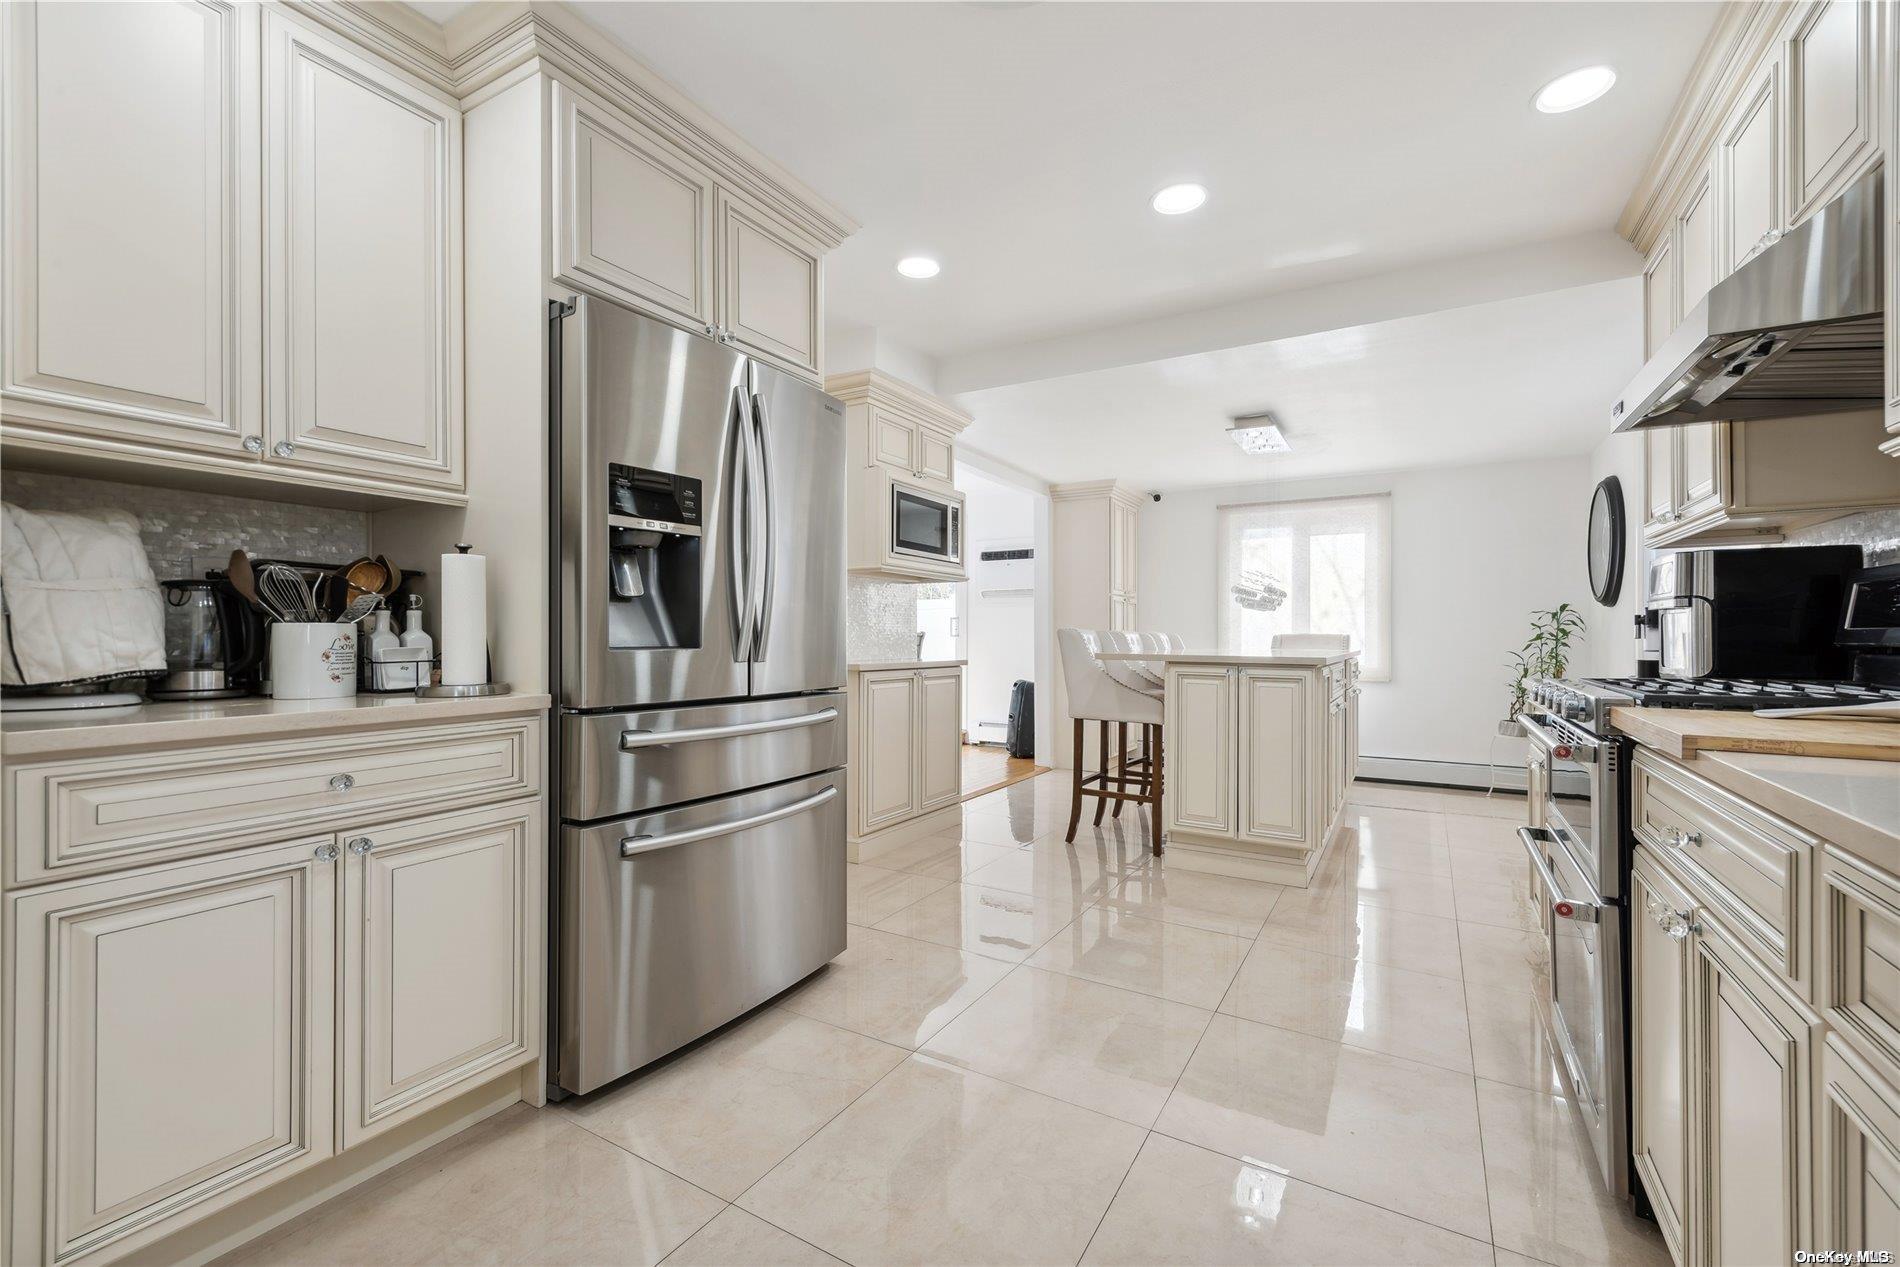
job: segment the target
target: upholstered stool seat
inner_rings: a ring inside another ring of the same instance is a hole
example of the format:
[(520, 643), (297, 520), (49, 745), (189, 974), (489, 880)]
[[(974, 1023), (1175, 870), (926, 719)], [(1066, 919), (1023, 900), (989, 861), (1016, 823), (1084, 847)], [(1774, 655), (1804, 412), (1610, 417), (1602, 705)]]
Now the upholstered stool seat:
[[(1070, 713), (1074, 720), (1071, 818), (1065, 839), (1073, 842), (1084, 795), (1098, 798), (1095, 821), (1098, 826), (1109, 801), (1115, 802), (1117, 816), (1124, 801), (1133, 801), (1150, 806), (1152, 852), (1161, 853), (1162, 741), (1163, 698), (1151, 666), (1144, 662), (1100, 660), (1098, 652), (1141, 652), (1157, 649), (1141, 635), (1122, 632), (1065, 628), (1058, 630), (1058, 645)], [(1085, 721), (1098, 723), (1101, 770), (1084, 775)], [(1140, 753), (1129, 756), (1128, 726), (1140, 726)], [(1111, 750), (1109, 724), (1117, 726), (1118, 744)], [(1117, 751), (1118, 761), (1111, 773), (1111, 751)]]

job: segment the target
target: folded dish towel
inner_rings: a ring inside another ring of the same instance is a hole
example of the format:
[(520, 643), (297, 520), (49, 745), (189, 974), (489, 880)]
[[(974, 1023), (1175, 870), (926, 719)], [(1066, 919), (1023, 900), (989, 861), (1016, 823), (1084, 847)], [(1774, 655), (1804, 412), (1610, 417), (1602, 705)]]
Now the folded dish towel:
[(0, 685), (19, 687), (52, 686), (165, 671), (163, 600), (139, 536), (137, 519), (126, 511), (106, 510), (87, 514), (31, 511), (0, 502), (0, 670)]

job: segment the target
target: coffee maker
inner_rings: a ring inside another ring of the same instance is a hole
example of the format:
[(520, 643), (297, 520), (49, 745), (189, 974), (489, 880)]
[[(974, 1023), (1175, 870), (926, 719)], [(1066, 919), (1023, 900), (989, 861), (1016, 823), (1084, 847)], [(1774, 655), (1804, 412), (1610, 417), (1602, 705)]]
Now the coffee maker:
[(165, 639), (167, 672), (149, 685), (148, 697), (157, 700), (213, 700), (247, 696), (258, 690), (265, 639), (263, 620), (220, 573), (197, 579), (168, 580), (160, 583), (165, 602)]

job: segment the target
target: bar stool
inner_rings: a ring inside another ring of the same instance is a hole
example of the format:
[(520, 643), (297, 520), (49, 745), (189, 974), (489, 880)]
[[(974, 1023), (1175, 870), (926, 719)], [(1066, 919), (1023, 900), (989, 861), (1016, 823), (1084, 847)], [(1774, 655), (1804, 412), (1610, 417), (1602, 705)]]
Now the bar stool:
[[(1071, 819), (1064, 839), (1072, 844), (1080, 816), (1083, 795), (1098, 798), (1095, 821), (1098, 826), (1109, 801), (1132, 801), (1150, 806), (1152, 851), (1161, 854), (1162, 758), (1162, 693), (1128, 662), (1104, 662), (1097, 657), (1098, 651), (1145, 650), (1139, 639), (1118, 632), (1059, 628), (1058, 643), (1070, 711), (1074, 720)], [(1084, 723), (1091, 720), (1098, 723), (1102, 770), (1085, 776), (1083, 769)], [(1127, 726), (1140, 725), (1145, 757), (1131, 769), (1127, 757)], [(1122, 763), (1117, 774), (1110, 773), (1109, 724), (1118, 726)]]

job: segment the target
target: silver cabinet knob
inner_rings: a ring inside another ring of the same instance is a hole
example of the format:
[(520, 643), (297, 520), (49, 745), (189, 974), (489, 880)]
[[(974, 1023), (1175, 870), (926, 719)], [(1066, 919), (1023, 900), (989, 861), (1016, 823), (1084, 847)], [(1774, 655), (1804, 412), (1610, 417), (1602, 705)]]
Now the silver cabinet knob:
[(349, 840), (347, 846), (351, 854), (360, 857), (369, 853), (374, 847), (373, 839), (366, 837), (357, 837)]
[(289, 458), (295, 454), (295, 445), (288, 441), (279, 441), (273, 446), (272, 453), (279, 458)]
[(1702, 843), (1702, 838), (1700, 832), (1687, 832), (1677, 829), (1671, 829), (1666, 836), (1667, 843), (1673, 847), (1681, 849), (1691, 845), (1699, 847)]
[(340, 851), (335, 843), (325, 843), (317, 847), (314, 851), (315, 858), (322, 862), (333, 862), (339, 857)]
[(332, 776), (328, 782), (330, 790), (339, 792), (351, 790), (354, 785), (353, 776), (346, 773)]
[(252, 435), (244, 437), (242, 444), (244, 451), (253, 455), (258, 455), (264, 453), (265, 445), (263, 438), (257, 435)]

